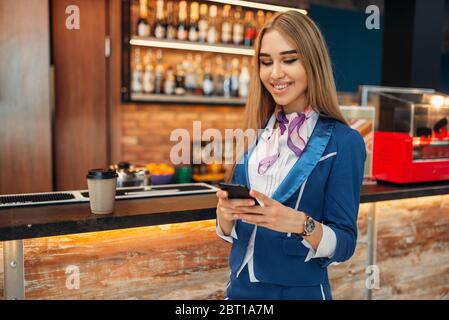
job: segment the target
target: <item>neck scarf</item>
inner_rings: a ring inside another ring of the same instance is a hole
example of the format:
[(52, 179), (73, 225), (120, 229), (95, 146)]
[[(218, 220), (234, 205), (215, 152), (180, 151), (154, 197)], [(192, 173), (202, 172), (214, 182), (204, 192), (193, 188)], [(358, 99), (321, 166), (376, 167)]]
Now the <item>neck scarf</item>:
[(260, 159), (258, 166), (258, 174), (265, 174), (270, 167), (274, 164), (279, 157), (280, 152), (279, 149), (279, 143), (280, 137), (287, 133), (287, 147), (299, 158), (303, 152), (306, 146), (308, 137), (308, 131), (307, 120), (310, 116), (312, 110), (309, 106), (302, 113), (294, 112), (285, 115), (283, 108), (277, 105), (274, 112), (276, 120), (279, 124), (278, 128), (272, 130), (271, 133), (266, 142), (265, 148), (262, 148), (263, 155)]

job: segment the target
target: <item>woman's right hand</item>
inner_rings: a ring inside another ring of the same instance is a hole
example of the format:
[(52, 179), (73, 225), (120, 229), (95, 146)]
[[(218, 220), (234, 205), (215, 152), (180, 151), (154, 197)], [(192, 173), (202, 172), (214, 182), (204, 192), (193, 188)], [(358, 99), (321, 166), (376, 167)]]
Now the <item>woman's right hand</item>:
[(233, 214), (242, 212), (238, 209), (241, 207), (252, 206), (256, 205), (255, 204), (254, 200), (248, 199), (229, 199), (227, 191), (219, 190), (216, 194), (218, 198), (217, 211), (217, 215), (219, 215), (219, 219), (224, 221), (231, 222), (234, 220)]

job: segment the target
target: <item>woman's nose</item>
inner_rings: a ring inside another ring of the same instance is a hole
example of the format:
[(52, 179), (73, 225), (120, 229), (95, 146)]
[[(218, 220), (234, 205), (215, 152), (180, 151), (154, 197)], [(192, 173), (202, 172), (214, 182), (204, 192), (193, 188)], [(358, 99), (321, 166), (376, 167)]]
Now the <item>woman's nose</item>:
[(272, 67), (271, 77), (274, 79), (279, 79), (283, 77), (284, 77), (284, 73), (280, 64), (276, 63), (273, 63), (273, 69)]

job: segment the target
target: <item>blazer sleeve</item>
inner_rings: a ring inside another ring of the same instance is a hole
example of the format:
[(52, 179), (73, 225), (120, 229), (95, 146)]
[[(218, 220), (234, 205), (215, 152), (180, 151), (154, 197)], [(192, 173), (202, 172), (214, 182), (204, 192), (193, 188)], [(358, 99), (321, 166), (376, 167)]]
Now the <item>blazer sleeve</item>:
[(325, 199), (323, 217), (323, 223), (329, 227), (335, 232), (336, 238), (336, 248), (332, 258), (318, 258), (317, 261), (323, 268), (334, 262), (340, 262), (348, 260), (353, 254), (355, 250), (357, 237), (357, 222), (360, 199), (360, 195), (364, 172), (364, 165), (366, 157), (366, 149), (364, 141), (362, 137), (358, 131), (351, 129), (338, 143), (337, 156), (331, 169), (325, 190)]

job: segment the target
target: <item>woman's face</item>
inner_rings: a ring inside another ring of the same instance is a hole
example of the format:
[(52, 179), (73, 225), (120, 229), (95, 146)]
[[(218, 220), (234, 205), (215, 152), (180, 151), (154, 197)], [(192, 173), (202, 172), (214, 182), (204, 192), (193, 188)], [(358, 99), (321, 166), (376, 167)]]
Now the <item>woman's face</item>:
[(264, 86), (271, 94), (277, 104), (283, 106), (286, 113), (303, 111), (307, 106), (306, 93), (308, 81), (306, 71), (302, 62), (299, 58), (299, 55), (291, 44), (276, 30), (269, 30), (264, 34), (261, 44), (259, 58), (260, 78)]

